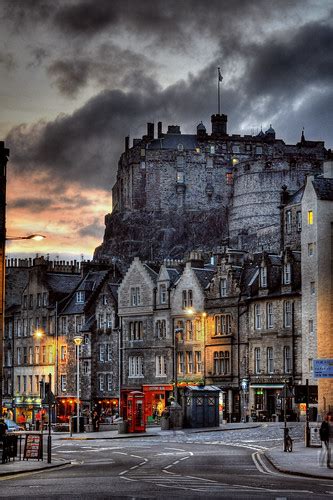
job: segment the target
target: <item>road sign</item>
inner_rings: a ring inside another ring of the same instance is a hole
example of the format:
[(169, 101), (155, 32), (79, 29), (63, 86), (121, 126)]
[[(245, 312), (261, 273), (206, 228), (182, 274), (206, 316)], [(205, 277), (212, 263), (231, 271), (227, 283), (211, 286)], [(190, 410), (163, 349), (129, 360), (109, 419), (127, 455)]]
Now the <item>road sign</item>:
[(313, 374), (314, 378), (333, 378), (333, 359), (314, 359), (313, 362)]

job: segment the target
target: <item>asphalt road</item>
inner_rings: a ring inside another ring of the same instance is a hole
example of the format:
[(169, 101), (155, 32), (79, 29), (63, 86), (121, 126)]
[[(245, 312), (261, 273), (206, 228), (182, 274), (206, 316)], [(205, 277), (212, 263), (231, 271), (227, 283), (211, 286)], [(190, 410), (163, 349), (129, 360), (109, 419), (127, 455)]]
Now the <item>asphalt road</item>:
[[(146, 438), (85, 441), (71, 441), (56, 439), (53, 452), (54, 457), (70, 460), (72, 464), (59, 469), (16, 477), (0, 478), (0, 498), (78, 498), (82, 499), (121, 498), (185, 498), (272, 499), (278, 500), (287, 499), (328, 498), (333, 496), (333, 486), (331, 481), (310, 479), (282, 474), (273, 469), (266, 461), (262, 453), (266, 449), (277, 444), (281, 434), (279, 428), (261, 428), (248, 430), (219, 433), (186, 434), (180, 431), (172, 435)], [(294, 436), (299, 431), (295, 427)]]

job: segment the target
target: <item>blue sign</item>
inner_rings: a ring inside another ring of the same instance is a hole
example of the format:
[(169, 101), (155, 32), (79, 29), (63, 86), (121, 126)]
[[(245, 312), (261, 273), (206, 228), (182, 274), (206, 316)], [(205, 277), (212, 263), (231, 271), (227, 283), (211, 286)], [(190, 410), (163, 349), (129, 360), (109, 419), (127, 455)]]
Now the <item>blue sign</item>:
[(314, 378), (333, 378), (333, 359), (317, 359), (313, 360), (313, 374)]

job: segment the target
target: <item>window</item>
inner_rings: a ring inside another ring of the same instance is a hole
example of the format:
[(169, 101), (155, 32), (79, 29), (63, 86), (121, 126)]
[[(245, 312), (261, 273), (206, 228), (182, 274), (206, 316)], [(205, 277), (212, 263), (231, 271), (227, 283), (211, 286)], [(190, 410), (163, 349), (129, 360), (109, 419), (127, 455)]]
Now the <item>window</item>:
[(285, 263), (283, 269), (283, 274), (284, 284), (286, 285), (291, 283), (291, 264), (289, 263)]
[(112, 378), (111, 374), (107, 374), (107, 391), (111, 392), (112, 390)]
[(17, 365), (20, 365), (22, 361), (21, 358), (21, 347), (17, 347)]
[(141, 304), (141, 300), (140, 287), (132, 287), (130, 290), (130, 294), (131, 306), (138, 306)]
[(193, 293), (191, 289), (187, 290), (183, 290), (182, 293), (182, 307), (183, 309), (192, 307), (193, 305)]
[(308, 256), (313, 256), (314, 254), (314, 243), (309, 243), (308, 246)]
[(316, 292), (315, 287), (315, 282), (310, 282), (310, 293), (313, 297), (314, 296)]
[(23, 375), (23, 392), (26, 393), (27, 391), (27, 376), (25, 375)]
[(35, 346), (35, 363), (38, 364), (40, 363), (40, 348), (39, 346)]
[(28, 321), (29, 320), (25, 319), (23, 321), (23, 335), (25, 338), (28, 334)]
[(89, 362), (87, 361), (83, 361), (83, 374), (87, 375), (89, 370)]
[(26, 365), (28, 360), (27, 357), (27, 347), (23, 347), (23, 364)]
[(143, 373), (143, 357), (141, 356), (130, 356), (129, 359), (129, 377), (132, 378), (140, 378), (144, 376)]
[(260, 268), (260, 287), (264, 288), (267, 287), (267, 268), (268, 267), (264, 266)]
[(261, 353), (260, 348), (255, 348), (254, 351), (254, 365), (256, 375), (261, 373)]
[(104, 327), (104, 316), (103, 314), (99, 314), (98, 317), (98, 327), (99, 329), (103, 329)]
[(23, 308), (26, 309), (27, 309), (27, 295), (24, 295), (23, 298)]
[(53, 349), (52, 345), (49, 345), (48, 348), (48, 363), (51, 364), (53, 363)]
[(140, 321), (136, 321), (134, 322), (130, 322), (129, 325), (129, 340), (143, 340), (143, 323)]
[(225, 278), (221, 278), (220, 283), (220, 297), (226, 297), (227, 295), (227, 279)]
[(42, 303), (42, 300), (41, 293), (37, 293), (37, 307), (41, 307)]
[(166, 336), (166, 320), (157, 320), (155, 324), (155, 328), (156, 336), (159, 338), (165, 338)]
[(63, 334), (66, 334), (67, 332), (67, 318), (66, 316), (62, 316), (61, 319), (61, 330)]
[(46, 346), (44, 346), (46, 345), (42, 346), (42, 363), (45, 364), (46, 362)]
[(183, 374), (185, 373), (185, 367), (184, 356), (184, 352), (179, 352), (178, 355), (178, 373)]
[(176, 180), (177, 184), (184, 184), (185, 180), (184, 176), (184, 172), (178, 171), (177, 172)]
[(220, 335), (227, 335), (231, 334), (231, 315), (229, 314), (226, 314), (222, 315), (216, 315), (215, 318), (215, 335), (219, 336)]
[(289, 301), (285, 301), (284, 304), (284, 327), (291, 327), (292, 323), (292, 303)]
[(67, 375), (61, 374), (60, 377), (61, 390), (62, 392), (66, 392), (67, 388)]
[(43, 316), (42, 319), (42, 330), (45, 332), (47, 329), (47, 317)]
[(31, 336), (33, 335), (34, 325), (33, 318), (29, 318), (29, 335)]
[(106, 294), (103, 294), (102, 297), (102, 303), (103, 305), (107, 305), (108, 303), (108, 298)]
[(48, 303), (48, 296), (46, 292), (44, 292), (42, 296), (43, 306), (43, 307), (47, 307)]
[(40, 393), (39, 379), (39, 375), (35, 375), (35, 393), (38, 394)]
[(313, 360), (312, 358), (308, 358), (308, 371), (311, 372), (313, 371)]
[(260, 304), (255, 304), (254, 308), (255, 320), (255, 329), (261, 329), (261, 309)]
[(291, 210), (287, 210), (286, 212), (285, 219), (285, 226), (286, 232), (287, 234), (291, 234), (292, 224), (292, 214)]
[(17, 377), (17, 392), (19, 392), (20, 394), (21, 390), (21, 377), (19, 374)]
[(262, 153), (262, 146), (256, 146), (256, 148), (255, 152), (257, 155), (261, 155)]
[(110, 343), (106, 343), (108, 344), (105, 344), (105, 359), (107, 362), (111, 362), (112, 360), (112, 345)]
[(308, 323), (309, 325), (309, 334), (314, 334), (314, 320), (312, 319), (310, 319)]
[(76, 294), (76, 303), (79, 304), (84, 304), (85, 300), (85, 295), (84, 291), (77, 291)]
[[(194, 339), (198, 341), (199, 339), (199, 342), (202, 338), (202, 323), (200, 319), (196, 319), (194, 323), (194, 329), (195, 327), (194, 335)], [(203, 321), (205, 321), (204, 318)]]
[(214, 374), (217, 375), (225, 375), (229, 373), (230, 373), (230, 355), (229, 351), (217, 351), (215, 352), (214, 353)]
[(61, 345), (60, 350), (60, 361), (63, 362), (63, 363), (67, 361), (67, 346), (65, 345)]
[(33, 307), (33, 296), (31, 293), (29, 296), (29, 308), (32, 309)]
[(112, 317), (111, 313), (107, 313), (106, 316), (106, 325), (107, 329), (111, 329), (112, 327)]
[(189, 351), (187, 351), (186, 354), (186, 372), (190, 374), (193, 373), (193, 352)]
[(195, 373), (201, 373), (202, 371), (202, 355), (201, 351), (195, 351)]
[(273, 314), (273, 303), (269, 302), (266, 306), (267, 327), (268, 328), (273, 328), (274, 321)]
[[(226, 184), (228, 185), (232, 185), (233, 183), (233, 173), (229, 171), (230, 172), (226, 172)], [(234, 159), (233, 160), (234, 162)]]
[(188, 341), (192, 341), (193, 339), (193, 324), (192, 320), (186, 320), (185, 327), (186, 340)]
[(291, 356), (291, 349), (289, 346), (285, 346), (283, 350), (283, 359), (284, 369), (284, 373), (291, 373), (292, 369)]
[(103, 374), (99, 374), (98, 377), (98, 383), (99, 391), (104, 391), (104, 376)]
[(167, 300), (167, 289), (166, 284), (161, 284), (159, 290), (160, 305), (161, 304), (166, 304)]
[(163, 377), (167, 375), (166, 370), (166, 356), (162, 355), (157, 355), (156, 358), (155, 362), (156, 366), (156, 377)]
[(17, 337), (20, 338), (22, 334), (22, 324), (21, 320), (17, 320)]
[(105, 348), (104, 344), (99, 344), (99, 360), (100, 362), (104, 362), (105, 360)]
[(75, 329), (76, 333), (77, 333), (81, 332), (82, 324), (82, 317), (80, 316), (75, 316)]
[(307, 213), (307, 221), (309, 225), (313, 225), (313, 211), (311, 210), (310, 209)]
[(29, 389), (30, 395), (33, 391), (33, 376), (31, 375), (29, 375)]
[(271, 374), (274, 373), (274, 362), (273, 353), (273, 349), (272, 347), (268, 347), (267, 350), (267, 373)]
[(297, 211), (296, 214), (296, 222), (297, 232), (301, 232), (302, 226), (302, 215), (301, 211)]

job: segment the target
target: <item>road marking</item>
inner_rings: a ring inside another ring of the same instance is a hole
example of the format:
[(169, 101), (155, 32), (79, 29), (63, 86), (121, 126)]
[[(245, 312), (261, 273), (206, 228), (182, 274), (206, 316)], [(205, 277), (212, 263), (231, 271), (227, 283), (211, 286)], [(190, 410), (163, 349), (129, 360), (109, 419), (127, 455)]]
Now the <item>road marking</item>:
[(112, 453), (116, 454), (127, 455), (127, 454), (128, 453), (115, 451)]
[(187, 450), (175, 448), (170, 448), (166, 447), (165, 449), (169, 450), (180, 451), (184, 452)]
[(72, 464), (66, 464), (61, 466), (52, 468), (48, 468), (36, 471), (29, 471), (20, 473), (13, 475), (0, 477), (0, 481), (4, 481), (11, 480), (21, 477), (40, 474), (46, 472), (51, 472), (62, 469), (71, 467), (75, 466)]
[(120, 473), (119, 474), (120, 476), (125, 474), (129, 472), (130, 471), (127, 470), (123, 471)]
[(191, 458), (188, 456), (182, 458), (178, 461), (181, 461)]
[(138, 458), (142, 459), (144, 457), (135, 455), (130, 455), (131, 457)]

